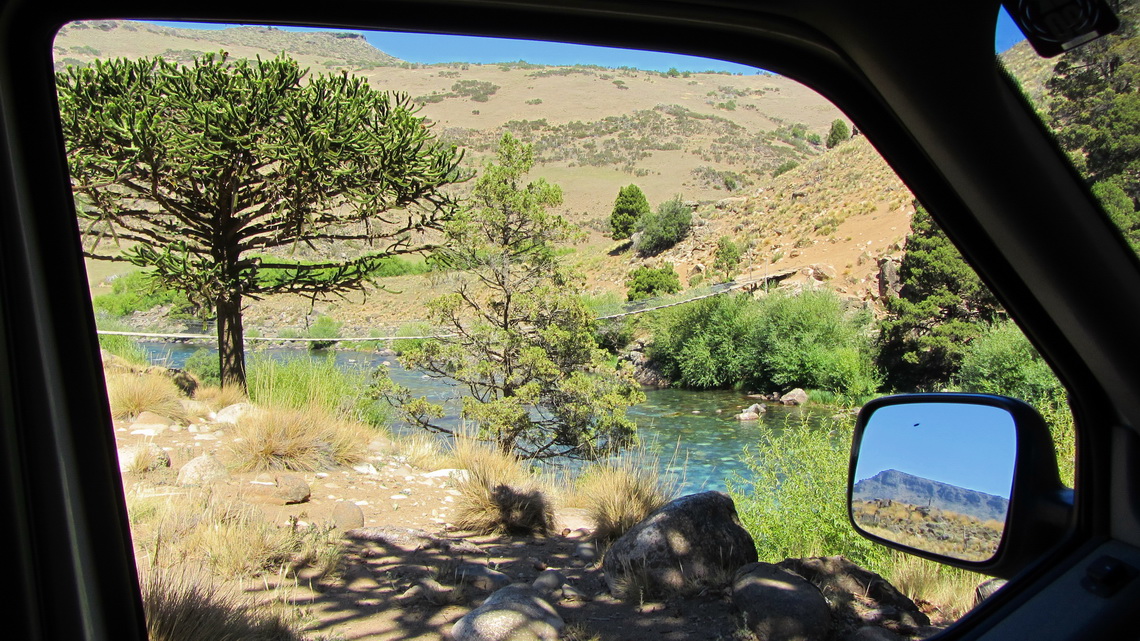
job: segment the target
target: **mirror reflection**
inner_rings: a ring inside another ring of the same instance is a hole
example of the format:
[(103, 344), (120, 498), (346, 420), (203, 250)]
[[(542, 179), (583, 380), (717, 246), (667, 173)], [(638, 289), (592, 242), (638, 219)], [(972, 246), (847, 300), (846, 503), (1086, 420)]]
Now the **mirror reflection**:
[(1004, 530), (1013, 480), (1016, 449), (1016, 432), (1013, 417), (1004, 409), (986, 405), (932, 402), (899, 404), (880, 407), (867, 420), (857, 458), (850, 507), (853, 521), (867, 533), (913, 548), (963, 560), (981, 562), (995, 557)]

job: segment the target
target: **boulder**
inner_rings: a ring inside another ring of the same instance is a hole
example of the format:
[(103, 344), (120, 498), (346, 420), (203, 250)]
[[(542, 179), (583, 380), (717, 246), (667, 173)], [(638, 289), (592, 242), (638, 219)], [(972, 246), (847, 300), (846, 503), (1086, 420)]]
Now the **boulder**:
[(250, 413), (254, 409), (252, 405), (248, 403), (238, 403), (226, 407), (216, 413), (215, 421), (219, 423), (231, 423), (236, 424), (240, 418)]
[(457, 621), (451, 630), (451, 638), (455, 641), (556, 641), (564, 624), (557, 612), (534, 588), (522, 584), (507, 586), (495, 592), (478, 607)]
[(726, 493), (711, 491), (686, 496), (673, 500), (636, 525), (611, 545), (604, 555), (603, 568), (606, 582), (612, 594), (619, 597), (641, 597), (681, 595), (695, 592), (707, 587), (720, 588), (729, 584), (736, 569), (757, 559), (754, 541), (741, 525), (731, 498)]
[(670, 381), (657, 367), (643, 351), (635, 350), (624, 355), (621, 359), (632, 364), (634, 378), (640, 384), (647, 387), (664, 388), (669, 387)]
[(799, 575), (771, 563), (748, 563), (737, 570), (732, 588), (732, 602), (741, 614), (745, 626), (759, 638), (768, 641), (826, 641), (831, 633), (832, 621), (829, 605), (819, 589)]
[(363, 527), (364, 523), (364, 517), (362, 509), (356, 504), (350, 501), (342, 501), (337, 502), (334, 506), (331, 516), (331, 522), (334, 527), (342, 531), (350, 530)]
[(901, 265), (901, 259), (895, 256), (886, 256), (878, 260), (878, 294), (880, 298), (887, 299), (899, 297), (901, 289), (901, 277), (900, 273)]
[(275, 479), (275, 490), (272, 496), (286, 504), (297, 504), (307, 502), (311, 495), (311, 490), (309, 485), (301, 475), (295, 474), (278, 474)]
[(783, 405), (790, 406), (798, 406), (806, 404), (808, 400), (807, 392), (800, 388), (796, 388), (780, 397), (780, 401)]
[(861, 627), (869, 625), (886, 628), (894, 632), (909, 636), (921, 628), (930, 624), (929, 618), (909, 599), (879, 575), (863, 568), (840, 556), (787, 559), (777, 564), (782, 568), (793, 571), (808, 580), (827, 596), (836, 625), (848, 634)]
[(228, 472), (223, 464), (216, 458), (209, 454), (203, 454), (189, 461), (179, 470), (177, 481), (178, 486), (194, 486), (207, 484), (228, 477)]
[(170, 467), (171, 461), (168, 453), (154, 443), (145, 443), (143, 444), (126, 446), (118, 449), (119, 468), (121, 473), (132, 472), (147, 472), (155, 470), (161, 467)]

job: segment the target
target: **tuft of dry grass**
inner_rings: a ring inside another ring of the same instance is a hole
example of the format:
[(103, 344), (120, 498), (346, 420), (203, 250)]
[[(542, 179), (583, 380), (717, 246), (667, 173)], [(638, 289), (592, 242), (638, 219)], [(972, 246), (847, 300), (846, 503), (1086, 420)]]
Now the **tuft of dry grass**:
[(185, 421), (186, 417), (178, 388), (169, 378), (156, 374), (114, 374), (107, 377), (108, 398), (114, 419), (132, 419), (147, 411), (178, 421)]
[(974, 607), (975, 591), (979, 583), (985, 580), (985, 576), (933, 562), (913, 555), (895, 552), (882, 575), (901, 592), (916, 602), (925, 602), (935, 607), (946, 621), (955, 621)]
[(334, 417), (319, 409), (267, 408), (243, 417), (235, 428), (235, 439), (230, 448), (235, 467), (242, 471), (277, 469), (300, 471), (314, 471), (352, 464), (363, 460), (369, 443), (376, 434), (362, 424)]
[(249, 402), (245, 393), (237, 386), (222, 387), (212, 386), (207, 387), (200, 387), (195, 391), (194, 399), (205, 403), (212, 411), (216, 411), (237, 403)]
[(455, 524), (460, 528), (481, 533), (544, 534), (553, 529), (553, 507), (541, 483), (527, 471), (516, 456), (471, 439), (458, 439), (453, 446), (452, 455), (455, 466), (468, 472), (458, 483), (456, 488), (461, 494), (457, 499)]
[(149, 639), (153, 641), (217, 641), (225, 639), (239, 639), (255, 641), (298, 641), (303, 638), (282, 618), (244, 602), (230, 592), (224, 591), (206, 579), (183, 575), (177, 578), (168, 577), (163, 572), (151, 571), (141, 582), (144, 609)]
[(222, 499), (207, 490), (164, 496), (128, 495), (128, 512), (137, 543), (149, 560), (146, 566), (156, 569), (185, 565), (201, 567), (226, 580), (258, 576), (268, 573), (295, 574), (305, 568), (313, 570), (316, 578), (322, 579), (338, 571), (343, 555), (343, 547), (329, 528), (281, 526), (272, 523), (255, 507), (241, 501)]
[(431, 434), (420, 433), (399, 437), (395, 442), (395, 448), (398, 454), (404, 457), (406, 462), (413, 467), (430, 472), (448, 467), (451, 463), (453, 457), (445, 451), (440, 440)]
[(635, 525), (677, 496), (680, 481), (676, 476), (660, 472), (659, 457), (644, 448), (638, 447), (627, 451), (617, 457), (590, 465), (579, 476), (575, 484), (576, 495), (575, 501), (586, 509), (595, 527), (594, 538), (604, 542), (614, 541)]

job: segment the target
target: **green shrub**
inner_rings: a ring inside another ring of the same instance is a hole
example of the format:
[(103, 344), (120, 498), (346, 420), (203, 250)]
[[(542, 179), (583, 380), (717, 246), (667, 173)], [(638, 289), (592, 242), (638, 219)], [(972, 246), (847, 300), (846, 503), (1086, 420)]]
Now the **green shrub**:
[[(340, 337), (341, 323), (328, 316), (320, 316), (310, 327), (307, 333), (307, 337), (317, 339), (334, 339)], [(326, 341), (313, 341), (309, 343), (309, 348), (313, 350), (327, 349), (335, 345), (337, 341), (333, 340)]]
[(650, 349), (650, 356), (661, 365), (662, 371), (667, 377), (685, 387), (701, 389), (730, 387), (739, 384), (743, 376), (743, 366), (747, 359), (747, 343), (757, 305), (745, 295), (723, 295), (703, 299), (687, 304), (664, 309), (656, 313), (653, 323), (654, 340)]
[(221, 382), (219, 357), (216, 350), (198, 349), (184, 362), (184, 368), (198, 378), (203, 385), (212, 386), (220, 386)]
[(1065, 392), (1060, 382), (1013, 321), (1001, 321), (992, 325), (968, 345), (957, 378), (958, 384), (964, 391), (1011, 396), (1025, 401), (1039, 408), (1056, 404), (1057, 399), (1064, 397)]
[[(777, 177), (799, 166), (798, 162), (794, 160), (787, 160), (775, 168), (772, 173), (772, 177)], [(812, 134), (815, 135), (818, 141), (818, 134)]]
[(660, 311), (654, 322), (654, 340), (650, 355), (659, 362), (665, 375), (685, 387), (700, 388), (747, 387), (754, 390), (785, 391), (797, 387), (829, 391), (845, 405), (853, 404), (876, 391), (881, 383), (871, 359), (867, 329), (870, 319), (865, 315), (848, 318), (835, 294), (823, 290), (803, 292), (797, 295), (773, 294), (757, 301), (745, 295), (717, 296)]
[(731, 281), (737, 274), (741, 260), (742, 253), (739, 246), (728, 236), (722, 236), (718, 241), (718, 245), (714, 255), (715, 257), (713, 267), (715, 271), (723, 276), (723, 281)]
[(671, 294), (680, 291), (681, 287), (679, 277), (671, 263), (665, 263), (662, 267), (654, 268), (642, 265), (631, 272), (626, 282), (628, 290), (627, 298), (630, 302), (666, 294)]
[(882, 383), (872, 361), (867, 329), (871, 319), (866, 314), (852, 318), (847, 317), (837, 296), (827, 290), (808, 290), (797, 295), (773, 294), (761, 300), (755, 326), (750, 333), (749, 344), (752, 360), (746, 366), (747, 382), (756, 389), (783, 391), (798, 387), (823, 389), (855, 397), (872, 394)]
[(829, 149), (833, 148), (851, 136), (847, 123), (841, 119), (835, 119), (831, 125), (826, 141), (826, 147)]
[(159, 305), (171, 305), (171, 315), (189, 315), (193, 309), (185, 294), (165, 287), (146, 272), (138, 271), (120, 276), (113, 281), (111, 293), (95, 296), (92, 302), (95, 310), (107, 316), (116, 317), (127, 316), (137, 311), (147, 311)]
[(742, 524), (754, 538), (760, 561), (779, 562), (786, 558), (839, 554), (868, 569), (881, 572), (887, 568), (891, 557), (889, 549), (863, 538), (851, 526), (848, 518), (846, 491), (852, 427), (851, 418), (827, 419), (823, 425), (813, 427), (802, 413), (801, 420), (791, 420), (779, 429), (764, 430), (759, 435), (759, 442), (745, 451), (744, 460), (749, 470), (747, 478), (737, 477), (728, 480), (728, 491), (734, 501)]
[(692, 224), (692, 209), (682, 202), (680, 196), (677, 196), (659, 205), (657, 212), (644, 215), (639, 224), (639, 229), (641, 236), (635, 246), (636, 251), (643, 255), (654, 255), (671, 247), (684, 238), (688, 233)]
[[(431, 336), (439, 333), (439, 329), (429, 323), (421, 321), (403, 324), (397, 330), (395, 335), (400, 336)], [(400, 354), (413, 349), (419, 349), (423, 344), (425, 339), (419, 338), (412, 338), (391, 341), (391, 349)]]

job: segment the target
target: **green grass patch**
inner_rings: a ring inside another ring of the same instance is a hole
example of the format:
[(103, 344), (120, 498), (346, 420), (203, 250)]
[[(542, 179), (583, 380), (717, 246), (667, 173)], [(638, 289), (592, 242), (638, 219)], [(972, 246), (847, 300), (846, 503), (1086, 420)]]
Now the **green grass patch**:
[(250, 360), (247, 375), (249, 397), (256, 405), (303, 409), (314, 407), (338, 416), (345, 416), (376, 427), (386, 425), (388, 421), (387, 406), (379, 402), (372, 386), (373, 380), (363, 369), (339, 367), (332, 355), (302, 355), (286, 360), (280, 360), (257, 354)]

